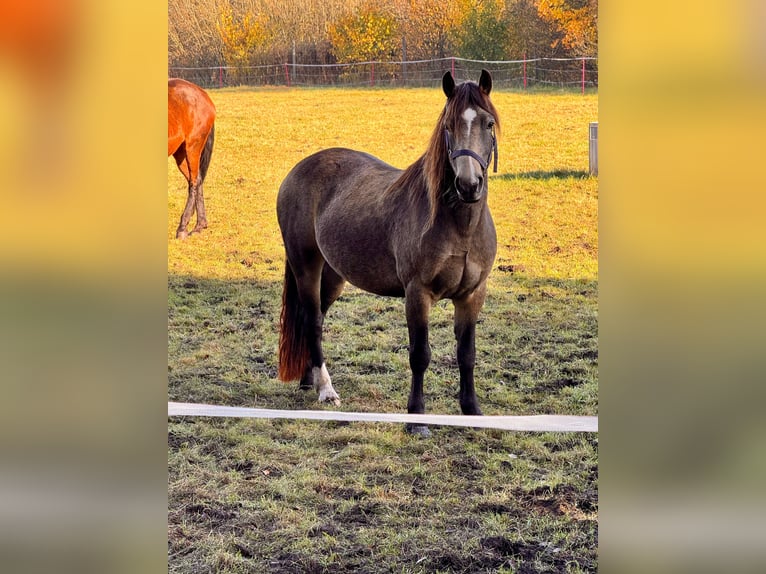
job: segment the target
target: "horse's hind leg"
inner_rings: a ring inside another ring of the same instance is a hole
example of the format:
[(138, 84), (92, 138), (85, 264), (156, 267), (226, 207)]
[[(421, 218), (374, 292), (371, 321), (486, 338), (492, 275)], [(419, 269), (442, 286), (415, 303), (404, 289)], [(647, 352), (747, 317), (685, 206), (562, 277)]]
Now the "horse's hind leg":
[(300, 388), (307, 389), (317, 387), (315, 366), (320, 365), (320, 376), (322, 367), (326, 371), (321, 343), (323, 322), (329, 308), (342, 292), (345, 282), (328, 264), (324, 263), (321, 274), (319, 299), (320, 303), (320, 316), (318, 320), (318, 326), (313, 302), (311, 313), (306, 313), (307, 317), (313, 313), (313, 319), (309, 321), (306, 330), (310, 337), (309, 346), (312, 363), (303, 375), (300, 382)]
[(320, 297), (321, 301), (321, 311), (324, 318), (329, 308), (337, 299), (341, 294), (344, 288), (345, 280), (340, 276), (325, 262), (322, 273)]
[(196, 224), (192, 232), (198, 232), (208, 227), (208, 223), (206, 217), (206, 213), (204, 199), (204, 193), (201, 175), (198, 179), (198, 182), (196, 196), (196, 207), (197, 219)]
[(337, 288), (336, 282), (328, 273), (328, 280), (323, 272), (325, 265), (324, 260), (317, 254), (316, 259), (309, 264), (301, 266), (304, 271), (301, 276), (296, 278), (299, 296), (304, 313), (304, 331), (310, 356), (310, 362), (301, 379), (300, 388), (314, 388), (318, 393), (318, 401), (323, 402), (331, 402), (337, 405), (340, 404), (340, 398), (334, 389), (325, 363), (322, 346), (322, 333), (324, 314), (331, 303), (339, 294), (329, 301), (330, 290), (327, 299), (322, 297), (322, 288), (325, 286)]
[(179, 169), (187, 180), (188, 184), (188, 195), (186, 204), (180, 220), (176, 235), (176, 239), (184, 239), (188, 236), (187, 229), (190, 220), (196, 206), (196, 185), (191, 184), (193, 181), (192, 176), (193, 172), (186, 151), (185, 143), (173, 154)]
[(199, 160), (197, 183), (196, 209), (197, 217), (197, 221), (193, 232), (198, 232), (208, 227), (204, 199), (204, 192), (203, 185), (211, 159), (214, 142), (214, 124), (210, 129), (205, 141), (205, 143), (200, 153)]

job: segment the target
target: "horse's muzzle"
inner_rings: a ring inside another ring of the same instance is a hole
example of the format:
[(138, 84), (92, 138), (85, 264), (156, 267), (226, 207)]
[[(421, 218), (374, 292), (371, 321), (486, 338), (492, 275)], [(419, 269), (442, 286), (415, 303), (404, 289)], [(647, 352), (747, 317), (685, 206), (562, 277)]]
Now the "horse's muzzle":
[(461, 178), (457, 177), (454, 182), (456, 191), (459, 199), (465, 203), (475, 203), (481, 199), (483, 191), (483, 176), (476, 176), (467, 181), (461, 180)]

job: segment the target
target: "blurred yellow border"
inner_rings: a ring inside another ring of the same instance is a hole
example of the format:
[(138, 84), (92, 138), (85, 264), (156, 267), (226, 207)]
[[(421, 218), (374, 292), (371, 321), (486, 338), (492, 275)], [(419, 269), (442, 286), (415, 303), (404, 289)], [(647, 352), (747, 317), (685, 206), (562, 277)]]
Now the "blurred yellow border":
[(31, 0), (3, 7), (4, 17), (17, 20), (2, 25), (8, 31), (0, 42), (0, 173), (4, 182), (0, 186), (0, 261), (6, 271), (57, 270), (77, 276), (130, 275), (156, 267), (161, 273), (166, 251), (164, 234), (166, 202), (163, 186), (166, 168), (161, 151), (166, 121), (165, 82), (167, 75), (167, 3), (159, 2), (122, 3), (87, 0)]

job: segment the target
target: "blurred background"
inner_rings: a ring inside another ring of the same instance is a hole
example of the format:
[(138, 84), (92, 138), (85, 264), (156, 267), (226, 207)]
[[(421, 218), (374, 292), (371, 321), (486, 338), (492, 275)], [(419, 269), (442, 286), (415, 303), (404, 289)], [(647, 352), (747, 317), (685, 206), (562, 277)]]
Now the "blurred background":
[(0, 2), (0, 397), (0, 559), (6, 572), (145, 572), (164, 569), (166, 378), (166, 218), (164, 137), (167, 30), (167, 6), (163, 3), (96, 2), (92, 0), (27, 0)]
[(762, 1), (715, 2), (697, 3), (603, 3), (600, 12), (600, 304), (600, 559), (606, 571), (665, 572), (763, 571), (766, 553), (758, 540), (764, 531), (765, 429), (763, 376), (766, 269), (765, 175), (762, 167), (766, 121), (766, 13)]

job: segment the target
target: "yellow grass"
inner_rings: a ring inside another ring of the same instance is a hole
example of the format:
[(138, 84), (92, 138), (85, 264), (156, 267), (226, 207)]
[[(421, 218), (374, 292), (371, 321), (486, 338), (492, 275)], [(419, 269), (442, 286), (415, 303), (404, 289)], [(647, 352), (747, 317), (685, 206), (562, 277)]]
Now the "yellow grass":
[[(182, 242), (173, 239), (186, 197), (186, 183), (170, 157), (168, 161), (168, 273), (231, 280), (241, 279), (280, 280), (282, 271), (283, 249), (275, 212), (276, 194), (281, 181), (296, 162), (322, 148), (340, 146), (366, 151), (402, 169), (421, 156), (445, 99), (440, 89), (354, 89), (210, 89), (218, 113), (215, 147), (205, 187), (209, 229)], [(514, 265), (519, 273), (534, 277), (595, 279), (597, 275), (597, 179), (588, 177), (588, 123), (597, 120), (597, 94), (525, 94), (495, 91), (492, 98), (501, 116), (502, 130), (499, 147), (499, 171), (489, 182), (490, 204), (498, 232), (498, 254), (496, 265)]]

